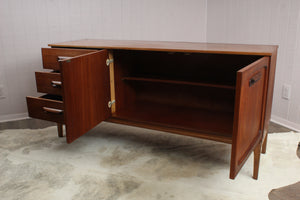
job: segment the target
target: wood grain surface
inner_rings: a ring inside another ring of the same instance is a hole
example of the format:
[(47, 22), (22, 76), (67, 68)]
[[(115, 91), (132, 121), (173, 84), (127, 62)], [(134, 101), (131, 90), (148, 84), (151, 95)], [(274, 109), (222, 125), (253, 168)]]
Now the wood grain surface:
[[(62, 90), (61, 85), (57, 84), (54, 83), (59, 82), (61, 82), (61, 75), (60, 73), (42, 72), (35, 72), (36, 81), (37, 91), (42, 93), (46, 93), (56, 95), (62, 95)], [(52, 82), (55, 81), (57, 82)]]
[(68, 47), (85, 48), (108, 49), (138, 50), (157, 51), (185, 52), (213, 53), (230, 54), (256, 55), (271, 56), (273, 52), (275, 52), (278, 46), (276, 45), (257, 45), (235, 44), (225, 44), (207, 43), (185, 42), (179, 42), (157, 41), (145, 41), (123, 40), (112, 40), (90, 39), (83, 39), (85, 40), (80, 40), (49, 44), (49, 46), (54, 47)]
[(51, 99), (51, 96), (47, 95), (47, 97), (44, 96), (40, 97), (29, 97), (31, 96), (26, 97), (28, 110), (29, 116), (35, 118), (50, 121), (59, 123), (63, 124), (64, 122), (64, 113), (55, 113), (47, 112), (43, 107), (56, 109), (63, 110), (63, 102), (59, 100), (53, 99)]
[[(233, 137), (232, 148), (231, 161), (230, 178), (235, 178), (235, 177), (249, 156), (257, 145), (260, 144), (263, 134), (262, 132), (263, 130), (262, 124), (264, 104), (263, 104), (265, 93), (266, 81), (265, 83), (269, 61), (269, 57), (264, 57), (259, 60), (242, 69), (237, 72), (237, 84), (234, 116)], [(260, 162), (256, 160), (256, 164)]]
[(62, 75), (64, 105), (65, 113), (66, 132), (67, 142), (70, 143), (85, 133), (110, 116), (110, 110), (107, 105), (110, 100), (110, 88), (109, 69), (106, 65), (106, 60), (108, 57), (108, 52), (105, 50), (95, 52), (72, 58), (72, 59), (60, 62), (61, 66), (60, 67)]
[(53, 48), (42, 48), (42, 54), (43, 68), (47, 69), (60, 70), (58, 57), (61, 56), (68, 57), (72, 57), (81, 55), (93, 52), (95, 52), (94, 50), (90, 50), (74, 49)]

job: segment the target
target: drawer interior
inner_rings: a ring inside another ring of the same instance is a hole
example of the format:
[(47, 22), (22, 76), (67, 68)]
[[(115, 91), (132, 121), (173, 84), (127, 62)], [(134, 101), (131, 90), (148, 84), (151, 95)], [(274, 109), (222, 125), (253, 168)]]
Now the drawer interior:
[(116, 102), (116, 110), (113, 116), (114, 118), (146, 123), (151, 123), (158, 126), (165, 126), (193, 131), (203, 131), (230, 137), (232, 136), (235, 94), (236, 71), (258, 60), (261, 56), (232, 55), (214, 54), (160, 52), (132, 51), (119, 50), (114, 52), (114, 59)]
[(61, 101), (62, 102), (63, 101), (62, 96), (56, 95), (46, 94), (41, 96), (38, 98), (50, 100)]

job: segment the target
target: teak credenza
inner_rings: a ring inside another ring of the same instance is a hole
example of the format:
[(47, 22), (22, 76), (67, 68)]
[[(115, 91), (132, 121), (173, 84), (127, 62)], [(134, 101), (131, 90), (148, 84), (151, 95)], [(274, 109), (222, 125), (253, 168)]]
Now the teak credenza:
[(250, 154), (254, 151), (254, 166), (253, 177), (257, 180), (259, 164), (260, 153), (266, 151), (267, 134), (271, 111), (277, 51), (277, 46), (269, 45), (210, 44), (206, 43), (133, 41), (101, 40), (80, 40), (53, 44), (49, 44), (52, 48), (42, 48), (43, 67), (53, 71), (45, 72), (36, 72), (37, 91), (46, 94), (40, 97), (27, 97), (27, 101), (29, 116), (58, 123), (58, 134), (62, 137), (62, 124), (66, 125), (66, 139), (69, 144), (101, 122), (106, 121), (164, 131), (184, 135), (202, 138), (232, 144), (230, 172), (230, 178), (234, 179)]

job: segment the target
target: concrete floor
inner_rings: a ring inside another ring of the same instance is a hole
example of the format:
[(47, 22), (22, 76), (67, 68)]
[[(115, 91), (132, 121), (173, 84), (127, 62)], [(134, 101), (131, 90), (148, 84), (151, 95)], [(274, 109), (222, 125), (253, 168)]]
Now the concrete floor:
[(44, 128), (56, 125), (56, 123), (42, 120), (30, 118), (31, 119), (26, 119), (13, 121), (5, 122), (0, 122), (0, 130), (11, 129), (37, 129)]
[(276, 133), (283, 132), (287, 132), (294, 131), (290, 129), (275, 123), (271, 122), (270, 121), (269, 129), (269, 133)]

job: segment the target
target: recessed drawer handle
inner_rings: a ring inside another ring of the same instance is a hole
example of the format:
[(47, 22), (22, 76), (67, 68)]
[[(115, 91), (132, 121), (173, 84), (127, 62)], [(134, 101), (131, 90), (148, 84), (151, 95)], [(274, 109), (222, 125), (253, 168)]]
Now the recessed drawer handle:
[(52, 108), (46, 107), (42, 107), (42, 109), (46, 112), (56, 114), (62, 114), (63, 112), (63, 110)]
[(249, 81), (249, 87), (253, 86), (254, 84), (260, 80), (262, 75), (260, 71), (259, 73), (255, 74)]
[(60, 88), (62, 84), (62, 82), (60, 81), (51, 81), (51, 85), (55, 88)]

